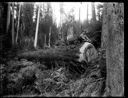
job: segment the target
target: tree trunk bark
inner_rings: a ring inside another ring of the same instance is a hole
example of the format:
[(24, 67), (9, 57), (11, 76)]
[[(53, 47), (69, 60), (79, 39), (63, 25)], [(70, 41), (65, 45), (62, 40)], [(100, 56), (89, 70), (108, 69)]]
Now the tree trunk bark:
[(107, 3), (105, 3), (103, 9), (103, 18), (102, 22), (103, 20), (102, 25), (103, 23), (102, 28), (102, 32), (101, 43), (102, 41), (101, 46), (103, 49), (107, 49), (106, 48), (107, 43), (106, 45), (107, 41), (108, 29), (108, 25), (107, 12)]
[[(106, 54), (107, 72), (106, 87), (106, 91), (105, 95), (108, 96), (123, 96), (124, 94), (124, 22), (124, 7), (123, 3), (108, 3), (104, 5), (105, 9), (103, 20), (103, 27), (106, 28), (103, 33), (104, 33), (105, 31), (105, 36), (107, 36), (102, 38), (104, 39), (105, 37), (105, 41), (107, 44), (105, 45), (106, 49)], [(104, 34), (102, 35), (103, 36)]]

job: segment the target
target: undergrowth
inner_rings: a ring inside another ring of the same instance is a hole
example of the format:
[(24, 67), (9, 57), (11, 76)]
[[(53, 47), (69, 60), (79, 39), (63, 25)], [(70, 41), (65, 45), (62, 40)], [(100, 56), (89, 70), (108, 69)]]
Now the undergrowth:
[(0, 73), (1, 74), (0, 81), (1, 84), (0, 89), (0, 94), (3, 96), (18, 95), (22, 96), (23, 95), (28, 95), (33, 96), (31, 95), (40, 96), (58, 96), (63, 97), (61, 96), (69, 97), (80, 96), (78, 97), (93, 96), (102, 96), (105, 79), (105, 69), (103, 69), (103, 63), (105, 67), (105, 64), (103, 58), (104, 57), (99, 56), (99, 60), (100, 62), (102, 58), (102, 62), (93, 64), (93, 65), (88, 66), (82, 74), (77, 73), (77, 71), (69, 70), (72, 68), (67, 68), (64, 66), (59, 66), (52, 69), (48, 69), (47, 66), (42, 63), (38, 62), (29, 61), (25, 59), (18, 60), (18, 59), (11, 60), (7, 62), (7, 65), (3, 64), (1, 64)]

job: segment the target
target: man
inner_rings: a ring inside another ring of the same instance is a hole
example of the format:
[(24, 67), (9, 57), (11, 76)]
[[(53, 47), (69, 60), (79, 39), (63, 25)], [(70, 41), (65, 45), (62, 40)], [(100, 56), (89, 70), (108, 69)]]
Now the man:
[(91, 40), (87, 37), (86, 33), (88, 33), (88, 31), (84, 30), (83, 30), (80, 36), (80, 37), (86, 41), (91, 42)]

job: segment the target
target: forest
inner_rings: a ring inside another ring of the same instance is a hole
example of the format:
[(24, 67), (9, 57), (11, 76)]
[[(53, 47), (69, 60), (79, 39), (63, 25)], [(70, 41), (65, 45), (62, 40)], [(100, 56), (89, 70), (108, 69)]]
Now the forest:
[(0, 5), (0, 95), (3, 97), (101, 97), (120, 96), (124, 96), (124, 3), (118, 2), (1, 2)]

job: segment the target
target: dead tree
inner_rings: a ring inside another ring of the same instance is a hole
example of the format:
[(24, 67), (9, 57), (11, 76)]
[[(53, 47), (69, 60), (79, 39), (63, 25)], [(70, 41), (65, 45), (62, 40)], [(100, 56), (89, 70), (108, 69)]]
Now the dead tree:
[(38, 34), (39, 22), (40, 10), (40, 5), (38, 9), (38, 14), (36, 27), (35, 38), (34, 45), (35, 49), (37, 46), (37, 42)]

